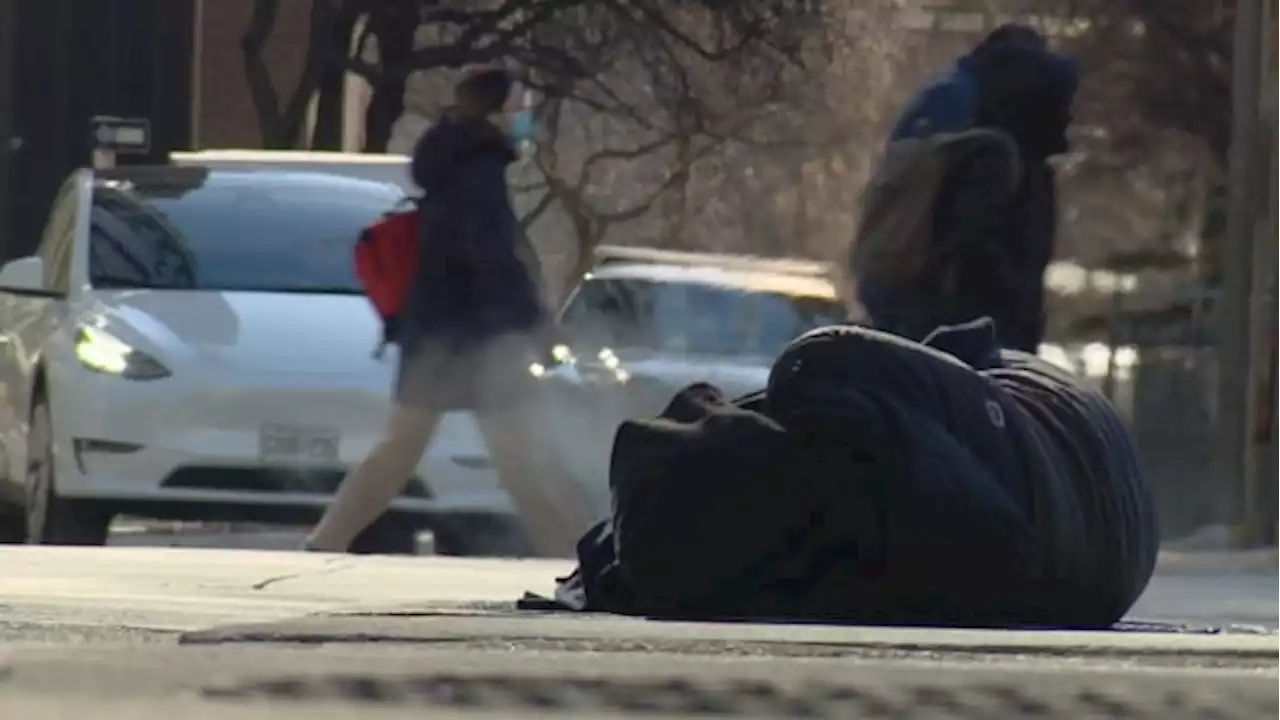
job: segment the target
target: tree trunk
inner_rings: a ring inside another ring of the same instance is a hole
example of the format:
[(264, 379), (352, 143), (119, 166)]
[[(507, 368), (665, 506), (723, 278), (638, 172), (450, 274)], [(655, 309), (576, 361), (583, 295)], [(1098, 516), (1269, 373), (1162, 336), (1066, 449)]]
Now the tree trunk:
[(392, 5), (372, 14), (369, 19), (373, 26), (373, 33), (377, 39), (378, 63), (382, 71), (371, 79), (371, 98), (366, 110), (364, 151), (380, 153), (387, 151), (395, 122), (401, 117), (405, 109), (404, 100), (408, 78), (412, 70), (415, 39), (418, 24), (415, 18), (403, 16), (398, 5)]
[(675, 145), (675, 178), (662, 203), (662, 216), (663, 230), (661, 243), (664, 247), (679, 248), (686, 248), (686, 232), (688, 223), (689, 187), (691, 179), (691, 167), (693, 160), (692, 140), (687, 136), (680, 136)]
[(794, 204), (789, 225), (789, 233), (783, 255), (794, 254), (798, 251), (811, 256), (819, 253), (827, 248), (813, 247), (827, 238), (817, 238), (810, 232), (811, 222), (811, 213), (809, 189), (806, 185), (805, 164), (801, 161), (796, 161), (791, 176), (791, 186), (794, 190)]
[(312, 149), (338, 151), (342, 150), (345, 126), (345, 108), (347, 71), (345, 62), (359, 16), (351, 3), (345, 3), (330, 31), (330, 44), (333, 52), (320, 77), (317, 93), (314, 124), (310, 145)]
[(333, 51), (328, 42), (333, 20), (333, 6), (331, 0), (314, 0), (309, 20), (309, 34), (303, 71), (282, 109), (280, 105), (281, 95), (275, 86), (263, 55), (278, 16), (279, 0), (256, 0), (248, 26), (241, 40), (246, 80), (258, 118), (264, 147), (271, 149), (287, 149), (296, 147), (302, 141), (308, 106), (319, 82), (322, 70), (328, 63)]

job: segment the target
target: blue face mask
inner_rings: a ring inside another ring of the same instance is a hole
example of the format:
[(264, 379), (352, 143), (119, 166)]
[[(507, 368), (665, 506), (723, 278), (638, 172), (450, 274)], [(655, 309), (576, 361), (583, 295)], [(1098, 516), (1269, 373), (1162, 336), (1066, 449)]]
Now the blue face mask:
[(535, 132), (535, 122), (533, 114), (530, 110), (526, 109), (518, 112), (511, 117), (507, 133), (512, 142), (519, 143), (532, 140)]

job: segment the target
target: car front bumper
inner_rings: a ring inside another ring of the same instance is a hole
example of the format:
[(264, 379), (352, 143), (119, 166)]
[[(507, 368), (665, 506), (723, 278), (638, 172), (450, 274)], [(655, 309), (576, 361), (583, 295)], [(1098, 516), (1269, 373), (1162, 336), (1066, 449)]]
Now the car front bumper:
[[(195, 377), (176, 376), (152, 381), (136, 381), (74, 369), (50, 380), (57, 490), (62, 496), (110, 501), (319, 508), (325, 505), (342, 476), (365, 457), (379, 440), (390, 410), (387, 379), (316, 375), (303, 372), (206, 373)], [(392, 507), (409, 513), (511, 513), (511, 502), (487, 464), (487, 453), (469, 414), (454, 413), (444, 419), (407, 489)], [(262, 427), (306, 428), (335, 438), (336, 452), (324, 462), (264, 458)]]

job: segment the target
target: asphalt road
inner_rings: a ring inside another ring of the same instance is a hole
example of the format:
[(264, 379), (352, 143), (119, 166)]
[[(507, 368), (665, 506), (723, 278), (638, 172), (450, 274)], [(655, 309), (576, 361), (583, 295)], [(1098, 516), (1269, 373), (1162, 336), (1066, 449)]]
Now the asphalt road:
[[(1135, 619), (1180, 623), (1252, 626), (1228, 633), (1027, 633), (824, 627), (820, 626), (664, 623), (614, 617), (519, 613), (510, 602), (526, 590), (545, 593), (568, 562), (356, 557), (274, 552), (129, 547), (121, 548), (0, 548), (0, 717), (142, 719), (161, 716), (262, 718), (541, 717), (834, 717), (1251, 718), (1276, 716), (1277, 584), (1273, 563), (1223, 569), (1225, 562), (1170, 562), (1135, 609)], [(222, 538), (222, 544), (254, 545), (263, 538), (241, 533)], [(174, 536), (155, 533), (128, 542), (170, 545)]]
[[(154, 520), (124, 517), (113, 521), (108, 542), (109, 546), (126, 547), (166, 547), (261, 550), (296, 550), (302, 546), (307, 528), (300, 527), (223, 523), (207, 523)], [(420, 554), (431, 554), (430, 533), (423, 533), (420, 542)]]

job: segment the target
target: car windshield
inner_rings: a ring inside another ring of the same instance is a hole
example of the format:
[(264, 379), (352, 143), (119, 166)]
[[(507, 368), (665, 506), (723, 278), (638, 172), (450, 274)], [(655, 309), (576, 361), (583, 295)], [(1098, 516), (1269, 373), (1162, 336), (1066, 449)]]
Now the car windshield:
[(814, 328), (842, 322), (846, 313), (837, 299), (759, 291), (692, 282), (657, 282), (638, 279), (592, 278), (584, 282), (563, 312), (562, 325), (579, 351), (641, 349), (681, 354), (727, 356), (775, 357), (794, 337)]
[(104, 182), (94, 189), (90, 234), (89, 274), (92, 286), (100, 288), (159, 288), (163, 289), (357, 294), (362, 292), (352, 264), (352, 250), (361, 230), (400, 202), (404, 195), (396, 188), (370, 183), (298, 180), (278, 182), (248, 174), (223, 175), (215, 171), (201, 176), (201, 182), (182, 184)]

